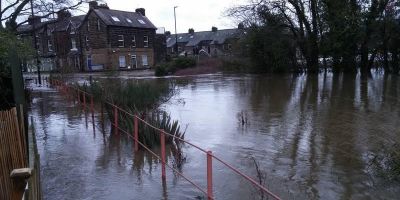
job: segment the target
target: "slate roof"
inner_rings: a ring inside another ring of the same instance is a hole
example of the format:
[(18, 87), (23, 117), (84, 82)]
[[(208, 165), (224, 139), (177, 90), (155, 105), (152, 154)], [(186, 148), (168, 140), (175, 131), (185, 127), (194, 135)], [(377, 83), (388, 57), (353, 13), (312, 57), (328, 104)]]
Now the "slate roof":
[[(234, 38), (240, 38), (242, 35), (244, 31), (240, 29), (226, 29), (222, 30), (218, 30), (215, 32), (211, 31), (195, 32), (193, 34), (189, 33), (185, 33), (177, 34), (178, 36), (178, 43), (186, 43), (185, 47), (186, 46), (189, 47), (198, 45), (200, 42), (205, 41), (209, 41), (211, 45), (212, 44), (223, 44), (227, 39)], [(168, 37), (167, 38), (167, 47), (171, 47), (175, 45), (176, 41), (175, 36), (175, 34), (173, 34)]]
[[(70, 24), (72, 24), (76, 27), (79, 27), (80, 23), (81, 24), (85, 17), (85, 15), (81, 15), (77, 16), (69, 17), (65, 19), (60, 21), (56, 19), (54, 19), (47, 21), (42, 22), (35, 25), (36, 30), (37, 29), (40, 29), (44, 27), (47, 23), (47, 27), (52, 31), (66, 31), (68, 28)], [(27, 25), (22, 25), (17, 28), (17, 32), (22, 33), (26, 32), (30, 32), (32, 28), (32, 25), (31, 25), (25, 24)]]
[[(17, 26), (17, 32), (20, 33), (24, 33), (31, 32), (32, 30), (32, 25), (26, 24), (22, 25), (21, 24), (18, 28)], [(38, 23), (35, 25), (35, 29), (38, 30), (42, 28), (43, 28), (44, 25), (53, 23), (56, 21), (53, 19), (51, 20)]]
[[(106, 25), (111, 26), (119, 26), (130, 27), (141, 28), (152, 29), (156, 29), (156, 28), (153, 24), (146, 16), (142, 16), (140, 13), (115, 10), (103, 8), (96, 8), (98, 9), (94, 9), (94, 11), (103, 21)], [(112, 17), (116, 17), (120, 20), (119, 21), (115, 21)], [(139, 20), (143, 20), (144, 24), (139, 22)]]

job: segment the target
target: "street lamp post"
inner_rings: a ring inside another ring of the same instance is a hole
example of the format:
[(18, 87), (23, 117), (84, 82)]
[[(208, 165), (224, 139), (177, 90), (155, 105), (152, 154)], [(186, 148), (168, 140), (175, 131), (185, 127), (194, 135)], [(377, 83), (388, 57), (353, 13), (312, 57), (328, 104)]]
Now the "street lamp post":
[(175, 41), (176, 39), (175, 47), (175, 51), (177, 54), (178, 56), (178, 38), (177, 33), (176, 18), (176, 8), (179, 6), (174, 6), (174, 12), (175, 26)]
[(31, 10), (31, 16), (33, 21), (32, 22), (32, 33), (33, 39), (35, 50), (35, 57), (37, 68), (38, 78), (38, 82), (40, 86), (41, 84), (41, 80), (40, 65), (38, 51), (37, 43), (35, 22), (33, 7), (33, 0), (30, 0)]

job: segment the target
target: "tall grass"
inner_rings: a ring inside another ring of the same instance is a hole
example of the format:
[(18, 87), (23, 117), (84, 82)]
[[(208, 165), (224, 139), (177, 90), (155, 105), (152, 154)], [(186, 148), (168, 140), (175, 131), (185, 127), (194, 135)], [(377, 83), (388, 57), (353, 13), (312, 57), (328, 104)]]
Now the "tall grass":
[[(124, 81), (117, 81), (95, 82), (89, 85), (78, 86), (83, 90), (93, 94), (96, 101), (109, 102), (131, 113), (136, 115), (158, 128), (179, 138), (184, 138), (185, 132), (181, 130), (178, 121), (172, 119), (170, 115), (160, 109), (160, 105), (169, 101), (176, 94), (175, 82), (156, 81), (151, 81), (134, 82)], [(160, 134), (153, 129), (140, 122), (139, 131), (140, 132), (139, 141), (146, 145), (151, 147), (158, 144), (160, 140)], [(119, 126), (132, 132), (134, 127), (132, 118), (124, 113), (118, 112)], [(106, 103), (104, 106), (111, 122), (114, 118), (114, 111), (112, 106)], [(177, 144), (178, 142), (173, 140), (173, 137), (166, 136), (166, 142), (170, 144)]]

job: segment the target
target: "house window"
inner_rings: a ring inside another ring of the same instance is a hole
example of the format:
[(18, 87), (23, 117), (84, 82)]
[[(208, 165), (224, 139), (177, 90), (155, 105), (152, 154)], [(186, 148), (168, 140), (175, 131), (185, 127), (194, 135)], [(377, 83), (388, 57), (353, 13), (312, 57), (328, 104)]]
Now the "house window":
[(232, 45), (230, 44), (228, 44), (228, 50), (232, 50)]
[(124, 47), (124, 36), (122, 35), (118, 35), (118, 47)]
[(89, 45), (89, 37), (87, 36), (85, 36), (86, 46), (87, 48)]
[(71, 50), (77, 50), (76, 46), (76, 42), (75, 38), (71, 38), (71, 48), (72, 46)]
[(135, 34), (132, 39), (132, 47), (136, 47), (136, 39)]
[(47, 36), (51, 36), (51, 30), (49, 29), (47, 29), (46, 34), (47, 32)]
[(113, 21), (118, 22), (120, 22), (119, 18), (115, 16), (111, 16), (111, 19), (112, 17)]
[(145, 25), (146, 24), (145, 21), (141, 20), (143, 19), (138, 19), (138, 22), (141, 24)]
[(88, 18), (87, 25), (87, 31), (91, 30), (90, 29), (90, 22)]
[(48, 51), (51, 52), (53, 51), (53, 46), (51, 40), (48, 40), (48, 44), (47, 42), (48, 46)]
[(133, 23), (130, 19), (126, 18), (126, 21), (130, 23)]
[(97, 30), (100, 31), (101, 30), (101, 26), (100, 21), (101, 20), (97, 19)]
[(182, 49), (179, 45), (178, 47), (178, 52), (181, 52), (182, 50)]
[(143, 66), (148, 66), (148, 59), (147, 55), (142, 55), (142, 62)]
[(119, 67), (121, 68), (125, 68), (126, 67), (126, 63), (125, 56), (119, 56)]
[(148, 36), (144, 36), (144, 47), (148, 47), (149, 43), (148, 38)]
[(136, 55), (132, 55), (131, 58), (131, 64), (132, 68), (137, 68), (137, 62)]
[(91, 55), (87, 55), (87, 66), (89, 70), (93, 69), (91, 68), (92, 64), (92, 59)]

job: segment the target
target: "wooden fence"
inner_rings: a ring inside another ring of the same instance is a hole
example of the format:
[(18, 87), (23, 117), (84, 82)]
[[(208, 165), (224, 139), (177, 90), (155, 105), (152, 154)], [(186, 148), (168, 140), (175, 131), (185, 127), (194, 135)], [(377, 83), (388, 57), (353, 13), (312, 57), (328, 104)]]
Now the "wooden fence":
[[(0, 111), (0, 199), (8, 200), (21, 199), (22, 195), (21, 186), (14, 182), (10, 177), (10, 175), (13, 169), (26, 168), (28, 164), (27, 161), (27, 150), (25, 133), (23, 120), (18, 120), (17, 112), (17, 108), (13, 108), (7, 111)], [(23, 115), (21, 110), (20, 116), (24, 116)]]
[(29, 166), (31, 169), (31, 176), (29, 180), (28, 181), (28, 190), (24, 195), (24, 199), (33, 200), (41, 200), (42, 198), (40, 178), (40, 155), (39, 155), (36, 143), (36, 139), (34, 123), (33, 118), (31, 118), (30, 129), (31, 130), (28, 134), (29, 145)]

